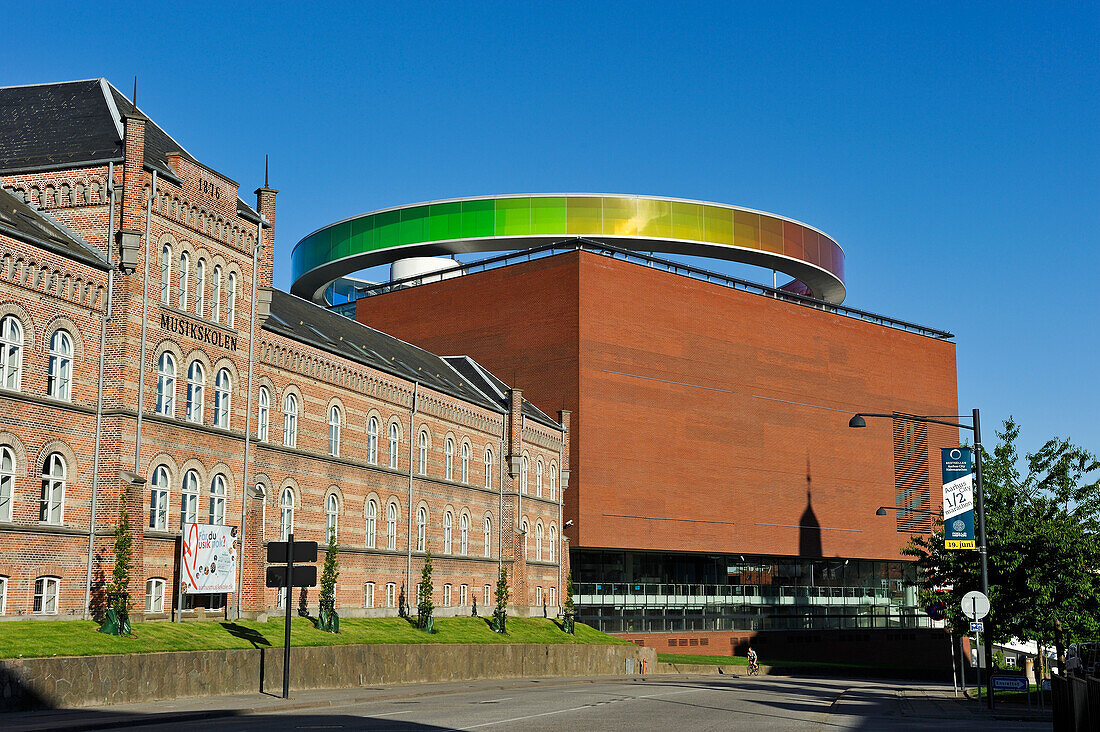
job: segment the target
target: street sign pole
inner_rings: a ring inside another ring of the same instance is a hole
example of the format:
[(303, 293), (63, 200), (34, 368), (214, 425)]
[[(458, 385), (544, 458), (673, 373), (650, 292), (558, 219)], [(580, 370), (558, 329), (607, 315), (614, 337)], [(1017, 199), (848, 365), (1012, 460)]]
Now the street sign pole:
[(294, 533), (289, 533), (287, 544), (287, 556), (285, 590), (284, 598), (285, 614), (283, 671), (283, 681), (282, 698), (289, 699), (290, 655), (291, 633), (291, 597), (293, 585)]
[[(981, 638), (981, 633), (975, 632), (976, 646), (977, 666), (978, 688), (977, 686), (979, 704), (981, 704), (982, 694), (982, 677), (981, 668), (984, 654), (982, 653)], [(977, 597), (971, 597), (972, 609), (972, 616), (977, 617)], [(287, 633), (289, 639), (289, 619)], [(284, 685), (285, 683), (285, 675), (284, 677)]]

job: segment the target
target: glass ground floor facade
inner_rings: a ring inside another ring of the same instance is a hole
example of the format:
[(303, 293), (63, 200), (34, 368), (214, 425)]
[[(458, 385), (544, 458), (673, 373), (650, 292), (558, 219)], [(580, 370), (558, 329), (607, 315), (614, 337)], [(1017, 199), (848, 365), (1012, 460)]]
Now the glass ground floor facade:
[(916, 571), (912, 562), (842, 558), (807, 558), (758, 555), (709, 555), (611, 550), (574, 549), (571, 556), (577, 619), (607, 632), (650, 632), (754, 630), (802, 630), (930, 627), (930, 619), (917, 604)]

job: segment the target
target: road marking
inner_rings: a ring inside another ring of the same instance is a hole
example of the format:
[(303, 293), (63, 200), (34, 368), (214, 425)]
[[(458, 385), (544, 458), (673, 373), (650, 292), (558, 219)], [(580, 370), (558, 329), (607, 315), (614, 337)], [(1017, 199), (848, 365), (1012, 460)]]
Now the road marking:
[(593, 704), (586, 704), (570, 708), (517, 717), (474, 725), (457, 729), (468, 730), (520, 721), (569, 712), (590, 709), (619, 701), (626, 701), (666, 696), (705, 691), (705, 689), (688, 689), (658, 694), (654, 694), (610, 700)]
[(484, 704), (490, 704), (510, 700), (513, 698), (509, 697), (507, 698), (496, 699), (490, 700), (484, 700), (475, 703)]

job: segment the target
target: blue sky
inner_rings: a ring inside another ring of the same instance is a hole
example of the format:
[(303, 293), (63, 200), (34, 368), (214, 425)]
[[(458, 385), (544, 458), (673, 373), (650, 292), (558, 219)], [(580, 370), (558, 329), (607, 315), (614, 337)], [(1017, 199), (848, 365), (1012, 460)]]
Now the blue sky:
[(1052, 435), (1068, 436), (1100, 453), (1097, 274), (1100, 266), (1100, 10), (1097, 4), (930, 3), (808, 4), (492, 3), (370, 3), (313, 5), (296, 3), (168, 5), (114, 3), (109, 10), (76, 3), (57, 16), (23, 5), (0, 52), (3, 85), (105, 76), (128, 95), (139, 75), (139, 105), (203, 162), (241, 183), (247, 199), (262, 180), (264, 154), (271, 154), (271, 185), (279, 189), (276, 285), (289, 288), (289, 254), (300, 237), (333, 220), (383, 207), (446, 197), (501, 193), (581, 191), (656, 194), (737, 204), (790, 216), (830, 233), (847, 250), (847, 304), (956, 333), (960, 408), (981, 407), (986, 433), (1011, 413), (1023, 425), (1022, 447), (1032, 450)]

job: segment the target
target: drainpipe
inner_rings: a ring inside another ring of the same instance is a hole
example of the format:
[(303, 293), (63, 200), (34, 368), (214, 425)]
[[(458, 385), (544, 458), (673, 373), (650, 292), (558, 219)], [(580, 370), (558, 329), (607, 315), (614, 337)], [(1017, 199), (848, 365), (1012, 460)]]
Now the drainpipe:
[[(413, 489), (413, 458), (417, 440), (415, 430), (415, 418), (418, 408), (418, 382), (414, 382), (414, 390), (412, 408), (410, 415), (410, 442), (408, 476), (407, 547), (406, 593), (410, 593), (412, 589), (411, 576), (412, 554), (412, 534), (413, 526), (412, 511)], [(408, 603), (408, 594), (406, 594), (406, 603)]]
[[(258, 255), (262, 245), (262, 222), (257, 222), (257, 239), (253, 250), (252, 269), (251, 308), (248, 356), (246, 411), (244, 442), (243, 472), (241, 496), (242, 503), (240, 527), (241, 544), (238, 556), (238, 571), (236, 601), (236, 618), (241, 619), (241, 597), (243, 589), (243, 577), (246, 536), (246, 510), (248, 497), (251, 423), (252, 408), (255, 325), (257, 308), (257, 279)], [(262, 547), (262, 536), (260, 540)]]
[(505, 451), (504, 453), (509, 417), (509, 412), (506, 408), (502, 416), (502, 432), (499, 449), (498, 472), (499, 497), (498, 532), (498, 580), (499, 578), (499, 571), (503, 564), (503, 554), (504, 522), (503, 518), (504, 508), (504, 471)]
[(558, 450), (557, 473), (554, 477), (557, 493), (556, 499), (558, 506), (557, 536), (555, 549), (558, 563), (558, 590), (556, 599), (560, 608), (562, 601), (562, 583), (563, 579), (562, 572), (562, 547), (564, 542), (563, 531), (563, 517), (561, 475), (563, 456), (563, 445), (565, 437), (564, 426)]
[(94, 544), (101, 445), (106, 338), (107, 326), (112, 317), (114, 275), (112, 245), (114, 238), (114, 224), (115, 192), (113, 180), (114, 163), (108, 163), (107, 190), (109, 198), (109, 223), (107, 244), (108, 270), (108, 286), (105, 313), (100, 319), (101, 328), (96, 409), (96, 430), (94, 448), (87, 568), (83, 619), (87, 620), (90, 612), (90, 598), (94, 552)]
[(147, 338), (147, 321), (149, 298), (149, 267), (151, 224), (151, 205), (156, 194), (157, 180), (157, 171), (153, 169), (150, 194), (147, 201), (144, 261), (144, 274), (142, 316), (140, 343), (140, 351), (138, 397), (135, 442), (135, 455), (134, 470), (135, 474), (140, 475), (140, 454), (142, 433), (144, 389), (146, 362)]

